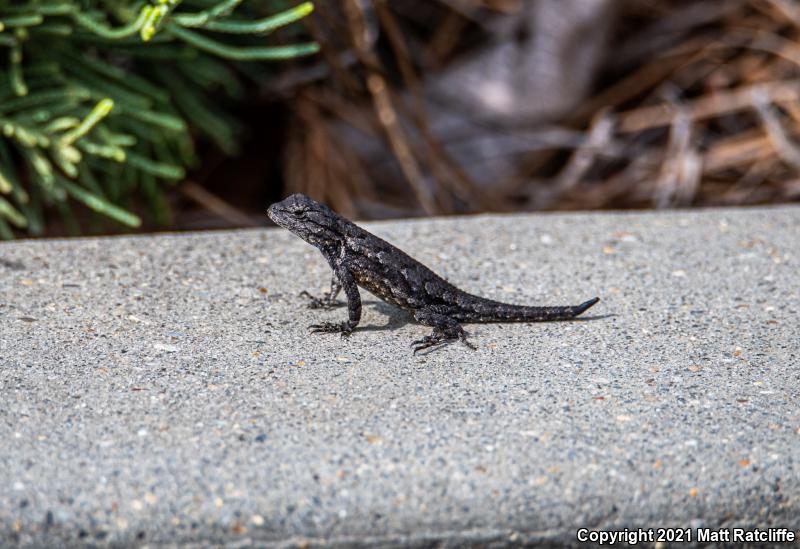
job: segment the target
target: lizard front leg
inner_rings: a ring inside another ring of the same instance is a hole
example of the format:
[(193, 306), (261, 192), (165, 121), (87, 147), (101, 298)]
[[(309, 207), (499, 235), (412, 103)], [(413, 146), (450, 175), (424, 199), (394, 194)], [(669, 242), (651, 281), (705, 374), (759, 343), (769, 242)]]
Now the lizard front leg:
[(357, 285), (351, 273), (344, 267), (338, 267), (335, 271), (334, 277), (337, 278), (339, 283), (347, 296), (348, 320), (340, 323), (327, 322), (309, 326), (312, 333), (341, 333), (342, 337), (349, 336), (361, 320), (361, 300)]
[(342, 286), (335, 270), (332, 273), (330, 290), (320, 298), (312, 295), (306, 291), (301, 292), (300, 296), (308, 297), (309, 301), (308, 307), (312, 309), (330, 309), (343, 304), (342, 302), (336, 301), (336, 298), (342, 288)]
[(455, 340), (460, 340), (468, 347), (473, 350), (477, 348), (467, 340), (467, 334), (461, 325), (455, 320), (447, 315), (430, 308), (417, 310), (414, 314), (414, 319), (423, 324), (434, 327), (432, 333), (425, 337), (412, 343), (414, 354), (422, 350)]

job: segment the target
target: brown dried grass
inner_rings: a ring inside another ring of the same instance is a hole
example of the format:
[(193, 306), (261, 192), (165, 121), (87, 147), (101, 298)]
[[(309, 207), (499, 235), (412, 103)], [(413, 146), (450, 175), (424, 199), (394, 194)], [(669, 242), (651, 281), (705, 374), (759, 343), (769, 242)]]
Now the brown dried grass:
[[(759, 204), (793, 201), (800, 197), (800, 3), (789, 0), (756, 0), (685, 2), (670, 0), (628, 1), (622, 5), (620, 30), (609, 50), (593, 94), (567, 119), (558, 121), (556, 131), (568, 130), (578, 137), (569, 146), (563, 143), (531, 151), (520, 160), (516, 177), (494, 183), (490, 190), (475, 183), (448, 155), (444, 146), (430, 130), (418, 92), (423, 71), (441, 66), (469, 42), (480, 22), (471, 17), (473, 7), (513, 13), (514, 0), (449, 0), (442, 3), (419, 0), (420, 8), (429, 10), (430, 27), (420, 28), (419, 20), (411, 22), (396, 5), (376, 0), (376, 20), (368, 21), (360, 0), (344, 0), (341, 14), (319, 2), (319, 14), (313, 29), (323, 45), (330, 70), (327, 77), (304, 89), (295, 109), (298, 121), (292, 133), (286, 175), (289, 190), (309, 193), (350, 215), (435, 214), (484, 210), (637, 208)], [(344, 122), (370, 138), (385, 141), (402, 175), (402, 185), (379, 184), (360, 159), (336, 138), (335, 126)], [(370, 24), (379, 26), (383, 41), (370, 42)], [(437, 183), (433, 187), (422, 182), (426, 173)]]

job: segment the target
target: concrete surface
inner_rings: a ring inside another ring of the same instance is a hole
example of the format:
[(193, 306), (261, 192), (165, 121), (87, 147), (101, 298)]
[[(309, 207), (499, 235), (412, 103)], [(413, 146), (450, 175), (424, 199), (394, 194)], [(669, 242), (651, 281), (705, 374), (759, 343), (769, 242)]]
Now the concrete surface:
[(577, 529), (749, 526), (800, 527), (800, 207), (628, 214), (494, 216), (367, 225), (456, 283), (493, 298), (534, 304), (569, 304), (599, 295), (603, 300), (580, 322), (467, 326), (477, 351), (456, 344), (423, 356), (412, 356), (408, 344), (429, 331), (366, 294), (363, 323), (350, 339), (306, 333), (307, 324), (342, 317), (344, 310), (322, 312), (305, 309), (300, 290), (322, 291), (329, 281), (329, 269), (315, 249), (279, 229), (143, 237), (0, 243), (0, 546), (213, 544), (434, 546), (543, 544), (575, 545)]

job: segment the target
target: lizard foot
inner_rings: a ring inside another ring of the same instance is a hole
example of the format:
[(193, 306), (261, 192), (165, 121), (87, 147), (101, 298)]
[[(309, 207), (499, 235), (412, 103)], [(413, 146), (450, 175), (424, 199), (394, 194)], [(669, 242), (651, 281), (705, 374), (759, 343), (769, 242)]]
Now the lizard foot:
[(340, 333), (343, 338), (347, 337), (352, 333), (353, 329), (349, 322), (344, 322), (338, 323), (328, 322), (309, 326), (308, 329), (313, 333)]
[(440, 345), (449, 343), (455, 340), (459, 340), (472, 350), (477, 350), (476, 346), (468, 341), (466, 332), (460, 328), (454, 329), (436, 330), (431, 334), (419, 340), (412, 342), (413, 350), (413, 355), (420, 351), (426, 349)]
[(432, 308), (418, 310), (415, 313), (415, 319), (422, 323), (433, 327), (432, 333), (426, 337), (412, 343), (414, 354), (425, 349), (456, 340), (460, 340), (468, 347), (474, 351), (478, 348), (467, 340), (467, 333), (459, 323), (454, 319)]
[(430, 335), (420, 339), (412, 342), (413, 354), (417, 354), (417, 352), (433, 347), (450, 342), (451, 340), (450, 338), (438, 337), (435, 335)]

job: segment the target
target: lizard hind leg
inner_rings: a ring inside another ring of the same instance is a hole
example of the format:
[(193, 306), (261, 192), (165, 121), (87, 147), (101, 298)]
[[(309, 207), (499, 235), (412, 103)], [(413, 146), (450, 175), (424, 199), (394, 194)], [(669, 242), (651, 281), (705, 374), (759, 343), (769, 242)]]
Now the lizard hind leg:
[(459, 340), (472, 350), (476, 350), (478, 348), (467, 340), (467, 333), (457, 321), (442, 313), (427, 309), (422, 309), (415, 312), (414, 317), (419, 323), (434, 327), (431, 334), (419, 340), (412, 342), (413, 350), (414, 354), (422, 350), (433, 347), (453, 341)]

